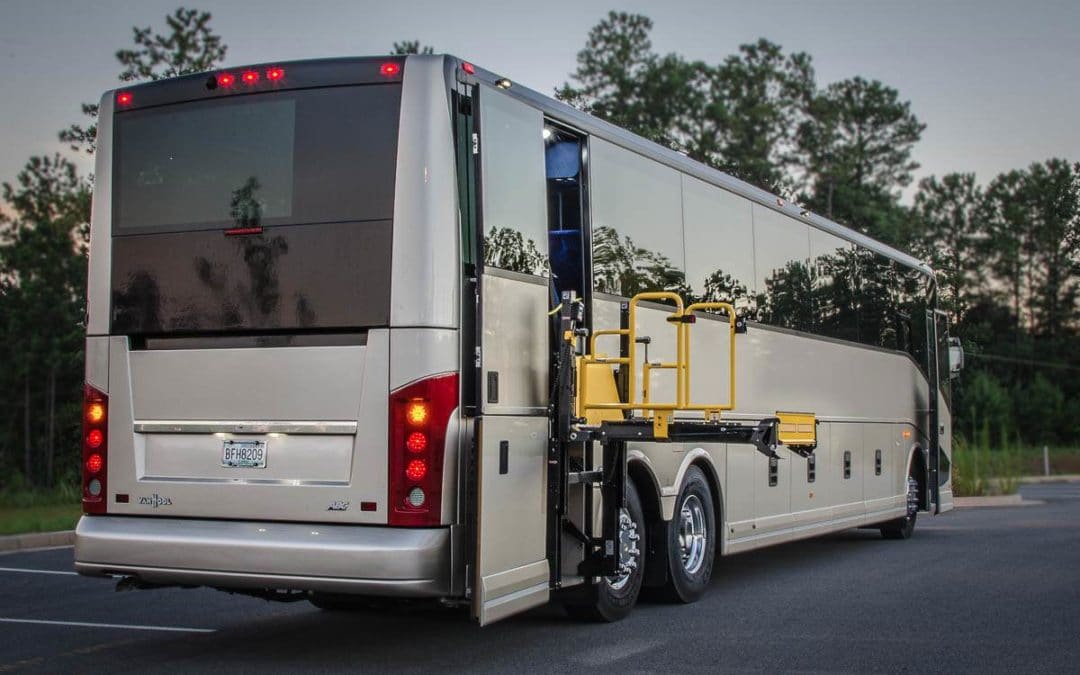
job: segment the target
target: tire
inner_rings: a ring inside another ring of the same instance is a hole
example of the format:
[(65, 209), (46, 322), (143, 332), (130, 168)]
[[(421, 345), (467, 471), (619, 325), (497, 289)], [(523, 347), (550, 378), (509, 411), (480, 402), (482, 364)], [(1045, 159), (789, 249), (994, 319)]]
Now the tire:
[(883, 538), (893, 540), (905, 540), (910, 538), (913, 534), (917, 518), (918, 504), (918, 483), (913, 470), (908, 479), (908, 516), (886, 522), (880, 528)]
[[(631, 555), (636, 565), (623, 577), (605, 577), (597, 582), (588, 582), (580, 595), (564, 604), (567, 614), (577, 620), (600, 622), (616, 622), (629, 615), (639, 596), (644, 576), (646, 523), (640, 498), (632, 481), (628, 481), (626, 488), (626, 507), (623, 513), (633, 527), (622, 527), (620, 539), (624, 547), (633, 551)], [(637, 539), (630, 538), (636, 533)]]
[(663, 597), (673, 602), (692, 603), (700, 599), (707, 589), (713, 569), (718, 531), (711, 490), (703, 472), (697, 466), (691, 466), (685, 476), (677, 498), (673, 517), (668, 528), (667, 556), (669, 573), (667, 583), (662, 592)]

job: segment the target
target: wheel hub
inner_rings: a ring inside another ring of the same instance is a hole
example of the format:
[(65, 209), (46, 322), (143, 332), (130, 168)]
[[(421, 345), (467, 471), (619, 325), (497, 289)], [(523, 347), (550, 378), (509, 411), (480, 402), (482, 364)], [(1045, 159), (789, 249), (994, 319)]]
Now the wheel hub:
[(637, 543), (640, 539), (640, 535), (637, 531), (637, 524), (630, 515), (627, 509), (623, 508), (620, 512), (619, 519), (619, 574), (607, 578), (611, 587), (617, 590), (623, 588), (628, 582), (633, 572), (638, 568), (640, 553)]
[(678, 526), (678, 544), (680, 549), (682, 564), (686, 573), (693, 574), (699, 571), (705, 560), (708, 538), (708, 534), (704, 508), (698, 496), (691, 493), (684, 501), (680, 510)]
[(914, 477), (909, 476), (907, 482), (907, 516), (909, 519), (914, 517), (917, 513), (919, 506), (918, 483)]

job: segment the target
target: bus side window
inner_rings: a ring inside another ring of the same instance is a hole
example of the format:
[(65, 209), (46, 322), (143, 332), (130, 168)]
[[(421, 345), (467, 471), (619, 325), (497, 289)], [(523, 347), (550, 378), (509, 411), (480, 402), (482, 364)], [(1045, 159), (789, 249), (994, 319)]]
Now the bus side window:
[(583, 222), (583, 182), (582, 139), (567, 132), (548, 125), (544, 130), (547, 191), (550, 268), (555, 281), (557, 293), (573, 290), (578, 296), (584, 295)]

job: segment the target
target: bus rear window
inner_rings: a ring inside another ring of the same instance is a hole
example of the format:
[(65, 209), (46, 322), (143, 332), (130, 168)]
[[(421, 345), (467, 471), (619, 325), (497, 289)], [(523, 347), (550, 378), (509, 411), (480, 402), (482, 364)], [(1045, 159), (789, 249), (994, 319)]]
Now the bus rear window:
[(394, 175), (401, 85), (379, 84), (276, 92), (220, 98), (119, 113), (115, 118), (113, 230), (116, 235), (170, 232), (198, 229), (385, 220), (392, 217)]

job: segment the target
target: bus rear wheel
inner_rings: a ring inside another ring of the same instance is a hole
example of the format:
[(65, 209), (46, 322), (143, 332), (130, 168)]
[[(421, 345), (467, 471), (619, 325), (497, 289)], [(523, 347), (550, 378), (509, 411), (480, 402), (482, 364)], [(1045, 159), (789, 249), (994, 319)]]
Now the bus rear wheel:
[(622, 566), (619, 574), (588, 583), (577, 597), (563, 604), (567, 612), (574, 619), (601, 622), (614, 622), (625, 618), (630, 612), (638, 599), (644, 577), (644, 557), (646, 523), (640, 498), (633, 482), (628, 480), (626, 487), (626, 506), (620, 511), (620, 526), (619, 543)]
[(670, 574), (663, 595), (671, 601), (686, 603), (696, 602), (704, 593), (711, 579), (717, 540), (716, 516), (710, 487), (700, 468), (691, 465), (686, 474), (677, 499), (673, 516), (668, 528), (668, 565)]

